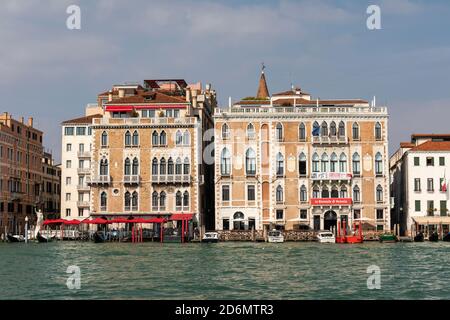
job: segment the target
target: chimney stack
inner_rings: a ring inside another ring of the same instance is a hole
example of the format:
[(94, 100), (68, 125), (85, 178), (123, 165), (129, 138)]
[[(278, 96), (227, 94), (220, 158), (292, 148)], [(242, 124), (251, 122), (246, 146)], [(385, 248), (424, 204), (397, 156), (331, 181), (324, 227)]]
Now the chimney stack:
[(111, 102), (113, 98), (111, 97), (113, 97), (112, 92), (112, 90), (110, 90), (108, 94), (108, 102)]
[(29, 127), (33, 127), (33, 117), (29, 117), (28, 121), (28, 125)]
[(120, 90), (119, 88), (119, 98), (123, 98), (125, 95), (125, 91), (122, 87)]
[(24, 119), (23, 115), (20, 119), (20, 121), (23, 125), (24, 123)]
[(191, 91), (188, 87), (188, 89), (186, 89), (186, 102), (190, 102), (191, 100)]

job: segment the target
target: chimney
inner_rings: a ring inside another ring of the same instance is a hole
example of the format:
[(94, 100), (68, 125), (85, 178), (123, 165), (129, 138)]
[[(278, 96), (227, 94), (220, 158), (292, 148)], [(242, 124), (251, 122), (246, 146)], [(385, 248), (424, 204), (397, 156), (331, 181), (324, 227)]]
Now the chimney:
[(232, 98), (230, 95), (229, 98), (228, 105), (230, 109), (232, 106)]
[(119, 88), (119, 98), (123, 98), (125, 95), (125, 90), (121, 88), (120, 90)]
[(108, 94), (108, 101), (111, 102), (113, 98), (112, 91), (111, 89)]
[(186, 102), (190, 102), (191, 100), (191, 91), (190, 89), (186, 89)]
[(24, 119), (23, 115), (20, 119), (20, 121), (23, 125), (24, 123)]
[(197, 90), (192, 90), (192, 105), (195, 109), (197, 106)]
[(29, 117), (28, 121), (28, 125), (29, 127), (33, 127), (33, 117)]

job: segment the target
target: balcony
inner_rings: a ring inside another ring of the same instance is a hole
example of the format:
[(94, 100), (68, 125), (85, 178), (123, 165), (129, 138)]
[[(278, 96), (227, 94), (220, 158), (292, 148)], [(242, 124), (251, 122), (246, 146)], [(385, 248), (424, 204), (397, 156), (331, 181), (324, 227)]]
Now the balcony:
[(89, 208), (90, 206), (90, 202), (88, 201), (77, 201), (77, 207), (80, 208)]
[(124, 178), (124, 183), (127, 184), (139, 184), (140, 182), (140, 176), (138, 175), (125, 175)]
[(170, 184), (189, 184), (193, 181), (190, 175), (152, 175), (152, 183), (157, 184), (157, 183)]
[(90, 168), (78, 168), (77, 171), (78, 174), (82, 175), (86, 175), (90, 174), (91, 170)]
[(311, 174), (311, 179), (314, 181), (326, 180), (333, 181), (349, 181), (353, 178), (351, 173), (347, 173), (327, 172), (314, 172), (312, 173)]
[(21, 200), (24, 194), (25, 193), (17, 192), (11, 192), (11, 201), (17, 201)]
[(164, 117), (148, 118), (108, 118), (104, 117), (102, 118), (98, 118), (94, 119), (93, 125), (122, 125), (126, 126), (133, 125), (177, 125), (195, 124), (197, 120), (193, 117), (179, 118), (168, 118)]
[(91, 158), (91, 152), (89, 151), (79, 151), (77, 152), (78, 158)]
[(90, 186), (87, 184), (83, 184), (81, 185), (77, 185), (77, 190), (80, 191), (90, 191)]
[(98, 175), (100, 176), (96, 176), (92, 177), (90, 181), (88, 181), (88, 184), (92, 185), (97, 184), (110, 184), (111, 182), (111, 176), (107, 175)]
[(338, 137), (340, 136), (330, 136), (332, 137), (326, 136), (313, 136), (312, 139), (312, 143), (315, 144), (323, 144), (327, 145), (334, 144), (347, 144), (348, 142), (348, 138), (344, 136)]

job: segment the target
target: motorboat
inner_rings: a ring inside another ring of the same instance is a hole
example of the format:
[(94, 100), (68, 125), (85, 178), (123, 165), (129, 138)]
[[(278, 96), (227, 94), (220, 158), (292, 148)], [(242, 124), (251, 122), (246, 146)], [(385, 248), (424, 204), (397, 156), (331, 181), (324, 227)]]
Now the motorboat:
[(284, 242), (284, 237), (282, 231), (273, 229), (275, 230), (273, 230), (268, 232), (268, 242), (271, 243), (280, 243)]
[(317, 234), (316, 238), (319, 243), (335, 243), (336, 241), (336, 239), (334, 235), (331, 231), (321, 231)]
[(419, 232), (414, 238), (414, 242), (423, 242), (424, 240), (424, 236), (423, 232)]
[(206, 232), (203, 236), (201, 242), (204, 243), (217, 243), (219, 240), (219, 234), (216, 232)]
[(20, 242), (24, 242), (25, 240), (24, 236), (22, 235), (16, 235), (8, 234), (7, 237), (8, 241), (11, 242), (15, 243)]
[(379, 241), (383, 243), (394, 243), (398, 241), (398, 239), (396, 235), (389, 233), (385, 233), (380, 235), (379, 236)]

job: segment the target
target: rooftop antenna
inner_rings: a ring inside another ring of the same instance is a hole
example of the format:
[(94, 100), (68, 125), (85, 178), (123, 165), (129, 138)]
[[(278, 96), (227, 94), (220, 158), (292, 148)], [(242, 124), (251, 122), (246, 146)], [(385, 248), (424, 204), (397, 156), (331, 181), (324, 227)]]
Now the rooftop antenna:
[(373, 107), (376, 107), (376, 97), (374, 94), (373, 101)]
[(228, 103), (230, 109), (232, 106), (232, 99), (230, 95), (229, 97), (229, 100)]

